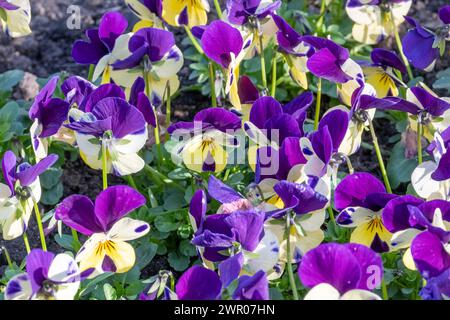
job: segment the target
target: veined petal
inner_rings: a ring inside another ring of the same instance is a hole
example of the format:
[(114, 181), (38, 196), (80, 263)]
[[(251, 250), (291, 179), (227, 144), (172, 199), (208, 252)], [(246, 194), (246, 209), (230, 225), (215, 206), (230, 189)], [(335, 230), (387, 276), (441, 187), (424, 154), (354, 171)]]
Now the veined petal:
[(30, 300), (33, 294), (30, 281), (26, 273), (16, 275), (10, 279), (6, 287), (5, 292), (5, 300)]
[(128, 241), (136, 239), (142, 237), (150, 231), (150, 227), (149, 224), (142, 221), (136, 220), (129, 218), (125, 217), (116, 222), (108, 233), (108, 237), (115, 241)]
[(336, 218), (336, 223), (343, 227), (356, 227), (364, 223), (371, 221), (375, 215), (373, 211), (369, 209), (361, 207), (347, 207), (339, 213), (339, 214)]
[(163, 78), (169, 78), (173, 76), (182, 68), (184, 61), (183, 55), (180, 49), (175, 45), (162, 59), (158, 64), (154, 65), (152, 71), (155, 72), (158, 77)]

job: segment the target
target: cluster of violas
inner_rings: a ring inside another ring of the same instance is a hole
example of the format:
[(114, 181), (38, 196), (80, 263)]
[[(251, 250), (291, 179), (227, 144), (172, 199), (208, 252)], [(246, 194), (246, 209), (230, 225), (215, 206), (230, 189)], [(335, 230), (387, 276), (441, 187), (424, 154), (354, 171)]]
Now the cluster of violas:
[[(177, 74), (183, 64), (183, 56), (167, 26), (184, 26), (199, 50), (223, 73), (225, 81), (216, 92), (228, 97), (232, 109), (212, 107), (199, 111), (191, 122), (167, 123), (167, 132), (178, 147), (171, 149), (172, 160), (192, 171), (210, 174), (191, 199), (189, 212), (194, 233), (192, 243), (197, 248), (200, 263), (190, 268), (171, 286), (170, 273), (161, 272), (139, 299), (269, 299), (269, 283), (287, 273), (294, 298), (298, 298), (293, 271), (295, 264), (302, 284), (310, 289), (304, 299), (382, 299), (373, 292), (381, 286), (383, 274), (381, 253), (401, 250), (405, 267), (420, 271), (425, 283), (420, 293), (423, 299), (442, 299), (450, 296), (450, 102), (439, 97), (423, 84), (406, 89), (403, 97), (398, 97), (410, 63), (418, 69), (430, 70), (440, 54), (444, 54), (450, 20), (450, 6), (438, 11), (444, 26), (434, 32), (424, 28), (410, 17), (405, 17), (413, 27), (403, 39), (404, 57), (386, 49), (373, 49), (370, 61), (354, 61), (348, 50), (329, 39), (299, 33), (276, 13), (282, 2), (259, 0), (228, 0), (222, 19), (207, 24), (208, 2), (203, 0), (124, 0), (140, 20), (127, 34), (128, 22), (119, 12), (108, 12), (102, 18), (98, 28), (86, 30), (87, 40), (76, 41), (71, 54), (77, 63), (91, 65), (89, 81), (75, 75), (60, 82), (58, 77), (52, 78), (40, 92), (28, 113), (33, 122), (30, 132), (36, 163), (19, 162), (12, 151), (6, 152), (1, 163), (5, 184), (0, 184), (0, 227), (5, 241), (25, 236), (33, 208), (41, 225), (38, 204), (41, 194), (39, 176), (57, 161), (57, 155), (48, 154), (49, 143), (56, 140), (76, 146), (84, 162), (92, 168), (104, 171), (104, 189), (94, 201), (83, 195), (70, 195), (56, 207), (54, 219), (88, 237), (74, 257), (68, 253), (55, 255), (43, 249), (28, 250), (26, 272), (10, 279), (5, 291), (5, 299), (74, 299), (82, 280), (107, 272), (124, 273), (132, 268), (136, 259), (133, 247), (127, 242), (143, 236), (151, 229), (147, 223), (126, 217), (129, 213), (146, 204), (146, 198), (129, 186), (107, 187), (106, 174), (127, 176), (141, 171), (146, 164), (139, 154), (149, 140), (149, 129), (154, 129), (157, 147), (162, 129), (157, 117), (165, 102), (180, 86)], [(376, 109), (401, 111), (409, 114), (409, 130), (417, 133), (419, 162), (410, 179), (417, 196), (393, 194), (380, 159), (384, 182), (368, 173), (353, 171), (349, 157), (360, 149), (363, 131), (369, 130), (378, 149), (372, 123)], [(320, 120), (317, 105), (313, 131), (305, 131), (308, 112), (315, 99), (308, 90), (284, 105), (257, 88), (248, 77), (239, 75), (239, 65), (244, 60), (264, 53), (264, 48), (274, 42), (287, 63), (292, 79), (304, 89), (308, 88), (307, 73), (336, 84), (342, 104), (327, 110)], [(411, 6), (411, 0), (371, 1), (348, 0), (345, 8), (354, 21), (353, 36), (358, 41), (373, 44), (396, 31)], [(255, 178), (245, 194), (240, 194), (218, 178), (221, 172), (230, 167), (242, 137), (248, 137), (247, 159)], [(27, 0), (0, 0), (0, 20), (4, 29), (13, 37), (29, 33), (30, 8)], [(327, 211), (333, 223), (353, 230), (348, 244), (323, 243)], [(338, 183), (337, 173), (345, 162), (351, 172)], [(422, 139), (427, 141), (426, 150), (432, 160), (422, 162)], [(207, 212), (211, 200), (221, 204), (217, 212)], [(64, 96), (56, 96), (58, 85)], [(333, 206), (339, 213), (334, 220)]]

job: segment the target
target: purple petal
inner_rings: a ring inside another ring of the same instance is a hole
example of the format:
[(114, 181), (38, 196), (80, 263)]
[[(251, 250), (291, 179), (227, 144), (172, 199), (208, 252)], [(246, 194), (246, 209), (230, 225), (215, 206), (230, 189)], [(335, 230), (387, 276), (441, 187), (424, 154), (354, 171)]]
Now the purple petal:
[(103, 16), (100, 22), (98, 34), (103, 43), (108, 47), (109, 51), (113, 50), (116, 40), (120, 35), (122, 35), (128, 26), (128, 22), (122, 14), (118, 12), (106, 12)]
[(230, 53), (233, 53), (237, 57), (242, 49), (243, 45), (243, 39), (239, 30), (220, 20), (216, 20), (209, 25), (204, 32), (201, 39), (202, 46), (207, 57), (214, 61), (226, 69), (231, 61)]
[(109, 230), (115, 222), (132, 211), (146, 204), (146, 198), (137, 191), (129, 186), (120, 185), (109, 187), (101, 192), (97, 197), (95, 203), (95, 214), (99, 223), (103, 228), (104, 231)]
[(260, 270), (252, 276), (245, 275), (240, 277), (238, 285), (233, 295), (233, 300), (269, 300), (269, 284), (266, 275), (264, 271)]
[(329, 130), (327, 126), (325, 126), (320, 128), (309, 136), (309, 140), (311, 141), (311, 144), (316, 155), (322, 160), (325, 165), (330, 161), (333, 150), (333, 143), (331, 135)]
[(147, 47), (147, 54), (151, 62), (156, 62), (161, 60), (170, 50), (175, 44), (175, 40), (173, 34), (168, 31), (156, 28), (143, 28), (136, 32), (130, 40), (129, 45), (130, 52), (134, 52), (145, 44)]
[(78, 40), (74, 43), (72, 50), (72, 56), (76, 63), (81, 64), (87, 65), (92, 64), (97, 64), (101, 58), (109, 53), (109, 50), (101, 40), (99, 36), (99, 31), (96, 29), (90, 29), (86, 31), (86, 35), (90, 41)]
[(290, 102), (283, 106), (283, 112), (293, 115), (295, 113), (299, 111), (305, 111), (310, 107), (314, 100), (314, 95), (309, 91), (305, 91), (292, 100)]
[(299, 124), (296, 119), (292, 116), (288, 114), (279, 114), (272, 117), (265, 123), (264, 127), (267, 131), (267, 138), (272, 141), (277, 142), (279, 146), (286, 138), (291, 137), (300, 137), (302, 133), (299, 127)]
[(406, 67), (398, 55), (393, 51), (388, 50), (380, 48), (376, 48), (372, 50), (371, 55), (371, 60), (372, 60), (374, 64), (379, 65), (384, 67), (386, 66), (391, 67), (400, 71), (403, 73), (407, 73)]
[(232, 246), (234, 242), (234, 238), (220, 233), (214, 233), (209, 230), (205, 230), (201, 233), (200, 233), (193, 238), (191, 242), (196, 246), (208, 248), (219, 248), (223, 249), (228, 248)]
[(148, 50), (148, 46), (144, 43), (143, 45), (134, 51), (129, 57), (122, 60), (117, 61), (112, 65), (114, 70), (119, 70), (132, 69), (139, 66), (142, 62), (145, 55), (146, 56)]
[(238, 85), (238, 93), (240, 100), (242, 104), (251, 104), (257, 100), (260, 96), (258, 89), (253, 83), (249, 77), (244, 75), (239, 78)]
[(320, 121), (319, 126), (319, 130), (326, 126), (330, 134), (332, 141), (333, 148), (333, 152), (337, 152), (341, 143), (344, 138), (346, 134), (349, 122), (349, 117), (348, 112), (338, 109), (336, 109), (324, 115)]
[(386, 193), (386, 190), (382, 182), (372, 175), (364, 172), (359, 172), (347, 176), (337, 185), (335, 192), (335, 208), (340, 211), (348, 207), (364, 207), (364, 201), (368, 195), (375, 193)]
[(429, 113), (433, 116), (437, 117), (442, 116), (444, 112), (450, 109), (450, 103), (433, 95), (428, 91), (420, 87), (412, 87), (410, 90), (422, 105), (428, 113)]
[(361, 95), (359, 101), (359, 107), (364, 110), (370, 109), (374, 108), (382, 110), (394, 110), (407, 112), (413, 115), (417, 115), (421, 110), (415, 104), (401, 98), (393, 97), (388, 97), (380, 99), (373, 96), (365, 95)]
[(293, 28), (281, 17), (277, 15), (272, 15), (273, 20), (278, 28), (277, 37), (278, 44), (282, 50), (288, 53), (292, 53), (295, 47), (299, 45), (301, 41), (301, 35)]
[(94, 209), (94, 205), (88, 197), (81, 195), (71, 195), (63, 200), (56, 208), (55, 217), (66, 225), (87, 236), (105, 231), (102, 225), (97, 220)]
[(179, 279), (176, 285), (176, 293), (179, 300), (217, 300), (221, 292), (222, 284), (218, 276), (215, 272), (197, 265), (190, 268), (186, 271), (183, 274)]
[(151, 125), (151, 126), (156, 127), (156, 116), (155, 111), (152, 105), (151, 104), (149, 99), (144, 92), (140, 92), (142, 93), (139, 93), (136, 106), (139, 111), (141, 112), (144, 117), (146, 122)]
[(244, 257), (241, 251), (238, 254), (234, 255), (220, 263), (218, 267), (219, 272), (222, 283), (223, 288), (226, 288), (233, 281), (238, 278), (243, 266), (244, 262)]
[(58, 159), (58, 156), (55, 154), (50, 154), (35, 165), (31, 166), (20, 172), (16, 172), (16, 176), (20, 182), (21, 186), (28, 186), (32, 184), (37, 178), (40, 175), (53, 165)]
[(3, 176), (5, 180), (6, 183), (10, 189), (12, 194), (14, 195), (15, 193), (15, 183), (17, 179), (16, 175), (17, 159), (15, 155), (12, 151), (9, 150), (5, 152), (5, 153), (2, 160), (2, 168)]
[(225, 203), (229, 203), (241, 200), (243, 197), (237, 192), (232, 188), (228, 186), (218, 179), (211, 174), (208, 181), (208, 194), (213, 198), (223, 204)]
[(40, 91), (36, 97), (29, 111), (29, 117), (33, 120), (40, 117), (40, 113), (43, 106), (47, 101), (51, 99), (59, 80), (59, 76), (54, 76), (56, 77), (51, 78), (47, 83)]
[(238, 25), (242, 25), (248, 22), (249, 16), (254, 15), (257, 9), (261, 2), (261, 0), (227, 0), (227, 10), (228, 14), (227, 19), (232, 23)]
[(68, 102), (65, 101), (58, 98), (51, 99), (41, 107), (39, 114), (39, 121), (42, 125), (42, 131), (39, 137), (43, 138), (52, 136), (58, 132), (62, 125), (67, 119), (70, 106)]
[(237, 211), (228, 215), (225, 221), (231, 229), (237, 242), (239, 242), (245, 250), (250, 251), (255, 250), (264, 235), (263, 225), (265, 216), (262, 212), (254, 211)]
[(307, 62), (307, 66), (308, 70), (316, 76), (328, 80), (332, 82), (340, 83), (344, 83), (352, 79), (352, 78), (342, 71), (341, 66), (335, 56), (331, 52), (328, 48), (323, 48), (318, 51), (309, 58)]
[(209, 109), (204, 109), (197, 113), (194, 118), (194, 122), (201, 122), (205, 123), (210, 124), (218, 130), (225, 132), (228, 130), (238, 130), (241, 126), (241, 121), (239, 117), (235, 114), (225, 109), (219, 108), (207, 108)]
[(11, 10), (9, 11), (20, 9), (20, 7), (10, 3), (6, 0), (0, 0), (0, 8), (2, 8), (6, 10)]
[(140, 93), (145, 93), (145, 81), (143, 77), (138, 77), (133, 84), (131, 88), (130, 93), (129, 103), (132, 105), (136, 106), (138, 102), (138, 97)]
[(32, 290), (34, 294), (39, 292), (43, 285), (43, 283), (47, 278), (49, 269), (52, 262), (54, 258), (54, 254), (50, 252), (46, 252), (40, 249), (33, 249), (27, 257), (26, 262), (26, 270), (31, 284)]
[(197, 190), (191, 200), (190, 203), (189, 213), (194, 217), (196, 224), (198, 230), (201, 230), (203, 226), (203, 222), (205, 218), (207, 209), (207, 200), (205, 192), (202, 190)]
[[(354, 243), (350, 243), (346, 245), (353, 255), (358, 261), (360, 265), (361, 271), (361, 277), (359, 282), (357, 286), (358, 289), (369, 290), (369, 291), (377, 287), (381, 284), (381, 278), (383, 274), (383, 263), (380, 255), (375, 253), (375, 252), (366, 246)], [(379, 275), (379, 278), (373, 276), (375, 275)]]
[(429, 232), (422, 232), (413, 239), (411, 246), (411, 252), (416, 265), (418, 269), (425, 278), (435, 277), (436, 276), (450, 268), (450, 256), (440, 239), (435, 235)]
[(92, 112), (97, 103), (104, 99), (109, 97), (113, 97), (120, 98), (125, 100), (126, 99), (124, 91), (118, 86), (114, 84), (104, 84), (93, 90), (84, 100), (83, 104), (79, 106), (80, 110), (87, 112)]
[(450, 24), (450, 6), (448, 5), (444, 6), (439, 9), (439, 17), (444, 24)]
[(61, 86), (61, 89), (70, 105), (75, 104), (81, 106), (84, 99), (92, 93), (97, 87), (90, 82), (80, 77), (76, 76), (71, 76), (65, 80)]
[(258, 99), (254, 102), (250, 111), (249, 118), (250, 122), (252, 122), (257, 128), (263, 129), (266, 122), (274, 116), (279, 115), (283, 113), (282, 107), (280, 103), (272, 97), (268, 96), (265, 96)]
[(408, 205), (417, 206), (423, 203), (423, 200), (410, 195), (406, 195), (394, 199), (388, 202), (383, 210), (382, 215), (382, 220), (385, 227), (392, 233), (410, 228), (409, 220), (410, 214), (408, 209)]
[(436, 277), (429, 278), (426, 282), (426, 286), (421, 290), (420, 294), (423, 300), (444, 300), (446, 296), (450, 296), (450, 268)]

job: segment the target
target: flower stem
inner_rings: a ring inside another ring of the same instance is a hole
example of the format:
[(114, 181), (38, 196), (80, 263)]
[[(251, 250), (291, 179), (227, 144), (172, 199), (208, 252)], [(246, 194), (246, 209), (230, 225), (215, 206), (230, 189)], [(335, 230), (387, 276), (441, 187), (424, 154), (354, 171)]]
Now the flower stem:
[(316, 105), (314, 123), (314, 130), (317, 130), (318, 128), (320, 114), (321, 102), (322, 81), (322, 79), (320, 78), (318, 78), (317, 90)]
[(75, 229), (71, 229), (71, 231), (73, 239), (72, 245), (74, 250), (75, 251), (77, 252), (81, 247), (81, 243), (80, 243), (77, 231)]
[[(155, 117), (155, 121), (156, 125), (154, 129), (155, 144), (156, 144), (158, 156), (157, 163), (158, 167), (161, 160), (163, 160), (163, 156), (161, 148), (160, 141), (159, 124), (157, 111), (155, 107), (153, 105)], [(144, 76), (145, 86), (145, 92), (148, 98), (150, 99), (150, 89), (149, 76), (149, 72), (145, 69), (143, 76)]]
[[(165, 124), (167, 129), (170, 126), (171, 122), (171, 94), (170, 83), (168, 80), (166, 87), (166, 93), (167, 91), (166, 100), (166, 122)], [(167, 131), (166, 133), (166, 141), (168, 141), (170, 137), (169, 133)]]
[(298, 294), (295, 282), (295, 280), (292, 267), (292, 256), (291, 252), (290, 235), (291, 226), (290, 222), (291, 218), (290, 213), (289, 211), (286, 215), (286, 226), (285, 237), (286, 241), (287, 261), (287, 270), (289, 278), (291, 289), (293, 293), (294, 300), (299, 300)]
[(29, 254), (31, 250), (30, 247), (28, 239), (26, 232), (23, 233), (23, 238), (25, 246), (27, 253), (28, 254)]
[(188, 26), (185, 25), (184, 27), (186, 32), (192, 43), (198, 52), (203, 55), (204, 53), (204, 52), (197, 40), (195, 38)]
[(423, 127), (422, 122), (421, 124), (419, 120), (418, 122), (417, 139), (417, 145), (418, 159), (418, 163), (419, 165), (422, 164), (422, 141)]
[(377, 157), (379, 164), (381, 172), (386, 189), (388, 193), (392, 193), (392, 191), (387, 174), (378, 142), (378, 141), (373, 125), (372, 119), (368, 116), (369, 127)]
[(5, 257), (5, 258), (7, 261), (9, 268), (12, 268), (13, 267), (11, 258), (8, 251), (6, 247), (2, 246), (4, 247), (1, 247), (0, 251), (2, 251)]
[(267, 87), (267, 81), (265, 64), (265, 60), (263, 44), (262, 39), (262, 34), (258, 34), (260, 53), (261, 71), (262, 80), (264, 89), (268, 88)]
[(222, 12), (221, 8), (220, 7), (219, 1), (218, 0), (214, 0), (214, 4), (217, 14), (218, 18), (221, 20), (223, 15)]
[(383, 300), (389, 300), (388, 292), (387, 290), (387, 286), (384, 280), (384, 278), (381, 283), (382, 295)]
[(335, 224), (336, 224), (334, 212), (331, 206), (331, 205), (327, 207), (327, 210), (331, 221)]
[(271, 92), (271, 96), (274, 97), (275, 97), (276, 91), (277, 73), (277, 60), (278, 56), (277, 52), (275, 52), (272, 61), (272, 77)]
[(102, 141), (102, 176), (103, 186), (103, 190), (107, 189), (108, 185), (107, 176), (107, 150), (105, 141)]
[(87, 80), (91, 82), (92, 82), (93, 75), (95, 70), (95, 65), (93, 64), (92, 63), (89, 67), (88, 77)]
[(47, 246), (46, 244), (44, 231), (42, 221), (41, 216), (37, 202), (33, 199), (34, 211), (35, 211), (36, 219), (39, 231), (42, 249), (45, 251), (47, 251)]
[(400, 37), (398, 31), (397, 27), (395, 24), (395, 22), (392, 7), (390, 11), (390, 16), (393, 29), (394, 33), (395, 40), (401, 57), (407, 69), (408, 77), (409, 75), (409, 80), (412, 80), (414, 77), (409, 63), (408, 60), (404, 54), (404, 53)]
[(211, 101), (212, 107), (217, 107), (217, 99), (215, 89), (215, 80), (214, 67), (212, 62), (210, 62), (209, 65), (209, 76), (211, 92)]

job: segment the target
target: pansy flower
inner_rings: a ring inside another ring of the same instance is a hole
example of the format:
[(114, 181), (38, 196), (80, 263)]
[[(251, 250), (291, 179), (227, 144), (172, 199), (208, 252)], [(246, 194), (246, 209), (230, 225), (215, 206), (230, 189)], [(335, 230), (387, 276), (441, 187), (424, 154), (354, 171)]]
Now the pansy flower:
[(26, 273), (19, 274), (10, 279), (6, 287), (5, 294), (5, 300), (73, 300), (80, 286), (80, 282), (90, 274), (93, 270), (89, 269), (82, 273), (74, 259), (70, 255), (63, 253), (56, 255), (50, 252), (46, 252), (40, 249), (33, 249), (26, 258)]
[(48, 146), (48, 142), (46, 138), (56, 135), (68, 117), (69, 107), (69, 103), (59, 98), (52, 98), (56, 88), (59, 78), (57, 75), (51, 79), (42, 89), (36, 97), (29, 111), (29, 116), (33, 123), (30, 129), (30, 133), (32, 140), (32, 146), (37, 159), (43, 159), (47, 154)]
[(139, 294), (138, 300), (144, 300), (144, 301), (160, 299), (165, 300), (177, 300), (176, 293), (171, 290), (170, 285), (173, 281), (173, 276), (172, 272), (164, 270), (160, 270), (157, 275), (151, 278), (151, 281), (144, 291)]
[(69, 104), (71, 108), (80, 108), (81, 110), (85, 110), (84, 105), (87, 99), (93, 91), (97, 90), (97, 86), (91, 82), (81, 77), (77, 76), (71, 76), (64, 80), (64, 81), (61, 85), (61, 91), (65, 94), (66, 100)]
[(409, 30), (402, 40), (403, 51), (405, 55), (414, 67), (429, 72), (434, 68), (436, 61), (440, 55), (444, 55), (446, 41), (450, 40), (450, 6), (444, 6), (439, 11), (439, 17), (443, 24), (443, 26), (439, 27), (434, 33), (420, 25), (420, 23), (411, 17), (404, 17), (413, 28)]
[(138, 77), (147, 77), (148, 86), (150, 90), (149, 97), (153, 106), (160, 106), (164, 100), (167, 86), (169, 85), (171, 94), (175, 94), (179, 87), (180, 83), (177, 74), (183, 65), (184, 59), (181, 51), (175, 44), (175, 40), (172, 33), (165, 30), (154, 28), (142, 28), (132, 35), (127, 46), (130, 53), (125, 57), (113, 64), (114, 70), (122, 70), (121, 76), (114, 79), (116, 83), (130, 89)]
[(381, 284), (383, 273), (383, 265), (381, 257), (369, 248), (359, 244), (348, 244), (329, 243), (323, 244), (307, 253), (303, 258), (299, 267), (299, 276), (302, 284), (311, 289), (305, 297), (305, 300), (380, 300), (382, 299), (371, 291)]
[(210, 6), (208, 0), (162, 0), (163, 8), (162, 17), (168, 24), (174, 26), (187, 25), (191, 28), (197, 26), (206, 25), (207, 21), (207, 15), (210, 10)]
[(336, 223), (343, 227), (354, 228), (349, 242), (366, 245), (376, 252), (384, 252), (389, 251), (389, 244), (392, 235), (384, 225), (381, 214), (386, 204), (391, 200), (398, 196), (387, 193), (383, 183), (369, 173), (359, 172), (347, 176), (337, 185), (335, 192), (335, 207), (340, 212), (336, 219)]
[(210, 108), (199, 111), (194, 117), (193, 122), (179, 122), (170, 126), (168, 130), (173, 139), (181, 139), (179, 146), (175, 151), (175, 155), (181, 156), (184, 164), (191, 170), (198, 172), (203, 172), (207, 171), (214, 172), (220, 172), (226, 167), (228, 159), (227, 148), (237, 148), (239, 144), (235, 136), (236, 131), (241, 127), (241, 122), (238, 116), (228, 110), (219, 108)]
[(80, 268), (82, 272), (88, 269), (95, 268), (95, 275), (106, 272), (124, 273), (131, 269), (135, 262), (135, 252), (132, 246), (126, 242), (143, 236), (151, 230), (147, 223), (126, 217), (130, 212), (144, 205), (146, 201), (145, 197), (131, 187), (125, 186), (113, 186), (102, 191), (97, 197), (94, 204), (88, 197), (81, 195), (73, 195), (66, 198), (57, 206), (55, 215), (57, 220), (61, 220), (64, 224), (89, 237), (77, 254), (75, 261), (80, 262)]
[(113, 173), (117, 175), (127, 175), (138, 172), (144, 167), (144, 160), (138, 156), (137, 152), (144, 146), (147, 139), (147, 125), (144, 117), (140, 111), (125, 100), (115, 97), (107, 97), (95, 103), (90, 111), (83, 112), (77, 109), (71, 109), (69, 116), (70, 123), (66, 126), (74, 131), (79, 149), (81, 158), (93, 169), (102, 169), (102, 147), (106, 148), (107, 165), (106, 168), (108, 173)]
[(87, 65), (95, 65), (93, 76), (93, 81), (97, 80), (102, 75), (102, 83), (109, 83), (111, 78), (115, 79), (114, 72), (111, 67), (114, 62), (118, 60), (123, 59), (128, 55), (128, 42), (131, 34), (124, 34), (128, 26), (128, 22), (124, 16), (118, 12), (107, 12), (101, 19), (98, 29), (88, 29), (85, 34), (89, 40), (77, 40), (74, 44), (72, 50), (72, 57), (77, 63)]
[(163, 8), (163, 0), (125, 0), (126, 4), (130, 9), (140, 20), (133, 28), (133, 32), (145, 27), (154, 27), (163, 28), (163, 20), (162, 16)]
[(281, 17), (277, 15), (272, 15), (274, 21), (278, 29), (277, 36), (278, 49), (283, 55), (289, 67), (289, 73), (293, 80), (302, 88), (307, 89), (308, 85), (306, 74), (308, 71), (307, 64), (308, 56), (314, 53), (314, 51), (311, 46), (302, 41), (302, 36)]
[(229, 94), (230, 101), (235, 108), (239, 110), (241, 109), (241, 105), (238, 93), (239, 65), (245, 56), (252, 43), (252, 34), (244, 39), (240, 31), (227, 23), (219, 20), (217, 20), (209, 24), (203, 32), (201, 36), (201, 45), (207, 57), (215, 62), (223, 68), (223, 72), (226, 76), (225, 94)]
[(6, 184), (0, 184), (0, 223), (3, 239), (8, 240), (14, 239), (22, 235), (27, 228), (33, 209), (34, 202), (39, 202), (41, 195), (41, 188), (39, 179), (39, 175), (43, 173), (57, 161), (58, 156), (53, 154), (49, 155), (33, 166), (26, 162), (24, 162), (18, 165), (16, 155), (11, 151), (6, 151), (2, 160), (2, 164), (3, 176)]
[[(379, 98), (383, 98), (387, 96), (398, 96), (398, 91), (397, 86), (401, 85), (404, 86), (403, 82), (398, 77), (398, 73), (406, 73), (406, 68), (404, 64), (395, 52), (379, 48), (374, 48), (371, 53), (371, 57), (372, 63), (363, 65), (363, 70), (366, 77), (366, 82), (374, 87)], [(394, 73), (397, 72), (397, 75)]]
[(241, 107), (240, 113), (242, 114), (242, 122), (248, 121), (251, 108), (254, 102), (260, 98), (261, 94), (256, 86), (248, 76), (244, 75), (239, 78), (238, 85), (238, 94)]
[(31, 16), (31, 9), (29, 0), (0, 0), (0, 26), (6, 34), (14, 38), (19, 37), (26, 36), (32, 33), (30, 28)]
[(434, 139), (427, 148), (427, 151), (433, 156), (434, 160), (425, 161), (416, 167), (411, 176), (411, 182), (414, 189), (419, 196), (428, 200), (439, 199), (450, 200), (450, 173), (449, 169), (450, 163), (450, 127), (440, 134), (436, 131)]
[(385, 1), (375, 0), (347, 0), (346, 7), (346, 11), (351, 20), (355, 22), (353, 26), (352, 33), (354, 39), (359, 42), (367, 44), (375, 44), (380, 42), (390, 35), (394, 33), (394, 27), (396, 28), (404, 21), (404, 17), (408, 12), (412, 4), (412, 0), (389, 0)]

